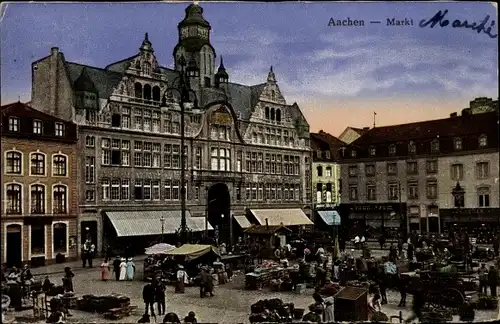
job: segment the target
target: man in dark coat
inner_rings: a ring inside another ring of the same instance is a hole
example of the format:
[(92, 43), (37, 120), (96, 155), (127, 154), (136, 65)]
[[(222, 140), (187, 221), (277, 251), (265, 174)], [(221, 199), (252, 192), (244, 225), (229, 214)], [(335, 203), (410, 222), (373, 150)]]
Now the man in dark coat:
[(208, 271), (208, 270), (203, 269), (201, 275), (200, 298), (201, 297), (205, 297), (206, 293), (210, 293), (211, 298), (212, 297), (214, 296), (213, 291), (213, 280), (211, 275)]
[(151, 310), (151, 316), (155, 316), (154, 309), (155, 292), (156, 286), (156, 281), (154, 287), (152, 282), (150, 281), (144, 286), (143, 291), (143, 300), (145, 304), (145, 315), (149, 315), (147, 311)]
[(119, 256), (116, 256), (115, 260), (113, 262), (113, 273), (114, 271), (116, 281), (119, 281), (120, 269), (121, 260)]
[(488, 283), (490, 287), (491, 295), (491, 296), (495, 297), (497, 296), (498, 276), (499, 276), (498, 271), (495, 267), (496, 266), (492, 265), (488, 273)]
[(155, 302), (157, 303), (158, 313), (160, 315), (165, 315), (166, 308), (165, 293), (166, 288), (164, 284), (162, 282), (158, 282), (158, 283), (155, 288)]

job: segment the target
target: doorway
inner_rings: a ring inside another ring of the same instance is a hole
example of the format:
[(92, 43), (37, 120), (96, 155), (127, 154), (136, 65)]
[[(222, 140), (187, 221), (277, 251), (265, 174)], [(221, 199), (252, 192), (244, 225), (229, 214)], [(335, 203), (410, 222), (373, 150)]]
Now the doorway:
[(89, 238), (90, 238), (92, 244), (94, 244), (97, 248), (98, 244), (98, 243), (97, 221), (82, 221), (80, 225), (81, 227), (81, 239), (80, 244), (83, 245), (85, 241)]
[(230, 238), (230, 195), (229, 190), (226, 184), (222, 183), (218, 183), (211, 186), (208, 191), (207, 200), (208, 222), (218, 231), (219, 241), (225, 242), (229, 242)]
[(6, 262), (8, 267), (17, 266), (15, 267), (20, 267), (22, 262), (22, 226), (17, 224), (8, 225), (6, 229), (7, 234), (6, 237)]

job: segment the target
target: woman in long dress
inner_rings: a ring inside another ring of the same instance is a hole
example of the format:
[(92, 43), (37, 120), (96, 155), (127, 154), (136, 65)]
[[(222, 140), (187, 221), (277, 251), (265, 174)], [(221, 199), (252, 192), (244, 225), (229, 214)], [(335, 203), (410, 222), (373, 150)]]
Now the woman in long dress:
[(101, 277), (103, 281), (107, 281), (109, 278), (110, 265), (107, 259), (105, 259), (103, 263), (101, 265)]
[(134, 263), (132, 258), (129, 258), (127, 263), (126, 266), (126, 274), (127, 280), (132, 281), (134, 277), (135, 269), (135, 263)]
[(324, 314), (324, 322), (331, 323), (335, 322), (334, 321), (334, 297), (332, 296), (331, 296), (324, 298), (325, 311)]
[(177, 279), (175, 290), (176, 293), (184, 293), (185, 291), (185, 284), (189, 283), (188, 282), (187, 274), (186, 273), (183, 266), (179, 264), (178, 268), (179, 268), (176, 275)]
[(119, 280), (122, 281), (126, 279), (126, 270), (127, 266), (126, 259), (124, 258), (121, 259), (120, 268), (120, 273)]

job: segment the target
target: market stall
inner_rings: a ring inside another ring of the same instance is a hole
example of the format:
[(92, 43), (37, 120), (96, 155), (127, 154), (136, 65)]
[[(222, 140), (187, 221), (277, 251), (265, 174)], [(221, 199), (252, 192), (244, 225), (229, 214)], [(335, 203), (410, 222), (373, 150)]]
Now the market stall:
[(251, 237), (253, 239), (257, 238), (259, 240), (263, 243), (262, 257), (273, 257), (273, 252), (276, 248), (286, 246), (286, 235), (292, 232), (290, 229), (282, 225), (277, 226), (259, 225), (253, 225), (244, 231), (245, 235)]

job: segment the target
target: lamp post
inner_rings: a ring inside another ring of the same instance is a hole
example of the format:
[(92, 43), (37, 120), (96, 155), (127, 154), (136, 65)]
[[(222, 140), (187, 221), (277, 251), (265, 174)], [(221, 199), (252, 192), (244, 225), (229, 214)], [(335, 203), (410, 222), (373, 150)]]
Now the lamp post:
[[(207, 239), (208, 237), (208, 216), (209, 208), (210, 204), (216, 201), (217, 201), (217, 199), (213, 199), (207, 202), (205, 218), (205, 233)], [(208, 199), (208, 194), (207, 197)]]
[(161, 243), (163, 243), (164, 239), (163, 241), (164, 237), (164, 227), (165, 217), (164, 219), (163, 214), (160, 218), (161, 226)]
[[(454, 187), (452, 191), (452, 195), (454, 199), (454, 206), (456, 209), (456, 216), (457, 220), (459, 218), (460, 208), (465, 206), (464, 205), (464, 196), (465, 192), (458, 181), (457, 182), (457, 183), (455, 187)], [(463, 242), (463, 246), (465, 247), (465, 266), (467, 271), (469, 266), (468, 262), (469, 248), (468, 249), (469, 243), (470, 242)], [(465, 239), (468, 239), (468, 236), (466, 234)]]
[(199, 73), (199, 70), (194, 60), (190, 60), (188, 64), (183, 55), (178, 59), (178, 64), (180, 68), (178, 80), (179, 80), (177, 87), (168, 87), (163, 94), (161, 106), (162, 110), (167, 110), (167, 101), (166, 94), (172, 99), (172, 92), (178, 92), (180, 99), (180, 106), (181, 156), (181, 179), (180, 183), (181, 187), (181, 224), (179, 229), (181, 245), (182, 244), (186, 243), (186, 238), (188, 230), (189, 230), (186, 223), (186, 190), (185, 167), (185, 152), (184, 148), (185, 136), (185, 108), (186, 104), (191, 103), (190, 94), (194, 95), (194, 108), (197, 108), (198, 103), (197, 102), (196, 94), (190, 87), (189, 77), (196, 77)]

